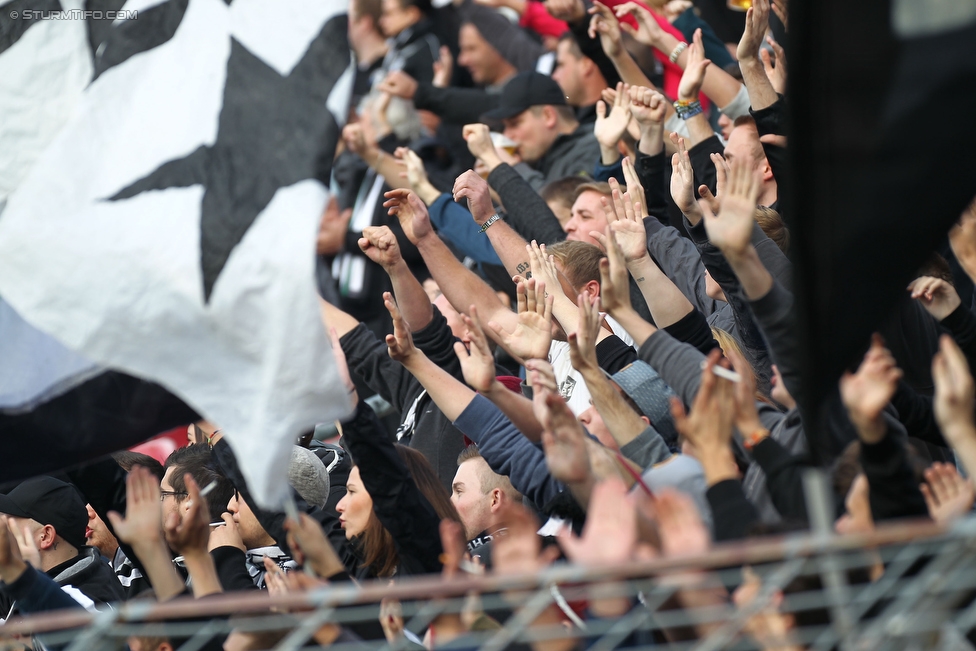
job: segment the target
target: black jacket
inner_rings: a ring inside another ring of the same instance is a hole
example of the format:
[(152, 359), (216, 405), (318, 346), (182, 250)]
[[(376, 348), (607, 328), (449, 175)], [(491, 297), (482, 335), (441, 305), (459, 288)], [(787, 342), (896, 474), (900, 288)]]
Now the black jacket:
[[(401, 460), (396, 448), (370, 406), (364, 401), (360, 401), (353, 417), (343, 423), (342, 444), (349, 452), (359, 469), (364, 488), (371, 498), (375, 515), (394, 540), (399, 561), (395, 572), (398, 577), (441, 572), (442, 548), (439, 531), (440, 519), (434, 508), (416, 485), (405, 463)], [(372, 576), (371, 568), (362, 568), (356, 573), (361, 579)]]
[(95, 547), (83, 546), (76, 557), (58, 565), (45, 573), (61, 586), (73, 586), (98, 605), (122, 601), (125, 597), (124, 589), (113, 571)]
[[(433, 466), (443, 486), (450, 491), (457, 468), (457, 457), (465, 447), (463, 435), (432, 401), (418, 380), (400, 364), (389, 357), (387, 346), (364, 326), (360, 325), (344, 335), (340, 341), (350, 369), (362, 378), (366, 385), (386, 400), (401, 414), (402, 442), (421, 452)], [(462, 379), (460, 363), (453, 349), (455, 339), (445, 318), (435, 306), (433, 320), (425, 327), (413, 333), (414, 342), (434, 363), (457, 378)], [(501, 375), (511, 375), (500, 367), (495, 370)]]
[(440, 43), (433, 31), (431, 23), (426, 19), (421, 19), (419, 22), (401, 31), (393, 40), (392, 46), (384, 59), (382, 67), (387, 71), (400, 69), (419, 82), (428, 84), (433, 78), (433, 62), (438, 60)]

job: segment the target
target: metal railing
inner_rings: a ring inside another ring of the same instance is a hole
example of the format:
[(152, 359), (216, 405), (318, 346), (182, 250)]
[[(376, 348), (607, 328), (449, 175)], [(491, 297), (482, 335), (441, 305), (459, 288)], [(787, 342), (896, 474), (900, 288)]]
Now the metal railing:
[[(338, 585), (303, 593), (271, 597), (263, 592), (220, 594), (203, 600), (181, 599), (166, 603), (132, 601), (106, 612), (60, 611), (10, 621), (0, 629), (0, 636), (35, 634), (49, 647), (61, 646), (71, 651), (120, 648), (128, 636), (164, 636), (187, 639), (179, 648), (188, 651), (201, 648), (209, 639), (232, 631), (279, 631), (285, 636), (272, 647), (279, 650), (318, 648), (309, 638), (325, 623), (337, 623), (352, 630), (367, 625), (376, 629), (381, 599), (399, 599), (406, 628), (419, 635), (441, 616), (463, 614), (476, 594), (482, 610), (496, 618), (502, 627), (435, 641), (435, 647), (495, 651), (513, 645), (574, 637), (593, 650), (633, 649), (666, 642), (668, 649), (759, 648), (744, 632), (752, 617), (787, 592), (778, 610), (793, 617), (792, 642), (813, 649), (890, 649), (968, 648), (962, 638), (976, 625), (976, 517), (970, 517), (945, 530), (929, 521), (885, 524), (870, 534), (839, 536), (828, 533), (806, 533), (716, 546), (706, 554), (597, 568), (557, 564), (536, 575), (405, 579), (392, 586), (385, 581)], [(621, 616), (604, 618), (583, 615), (584, 627), (534, 624), (538, 614), (554, 604), (578, 606), (592, 600), (625, 597), (630, 609)], [(683, 602), (691, 581), (729, 593), (742, 582), (742, 566), (748, 565), (762, 578), (761, 588), (752, 603), (739, 609), (727, 599), (702, 605)], [(390, 648), (385, 639), (355, 644), (333, 644), (333, 648)], [(405, 648), (406, 639), (391, 646)]]

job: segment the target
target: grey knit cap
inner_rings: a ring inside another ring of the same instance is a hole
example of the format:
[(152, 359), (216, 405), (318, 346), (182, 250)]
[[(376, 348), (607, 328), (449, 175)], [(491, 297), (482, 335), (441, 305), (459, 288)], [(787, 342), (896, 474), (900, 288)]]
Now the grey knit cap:
[(496, 49), (504, 59), (521, 72), (536, 70), (538, 58), (545, 53), (545, 49), (529, 37), (518, 25), (514, 24), (495, 9), (468, 1), (461, 8), (462, 22), (474, 25), (484, 39)]
[(288, 469), (288, 483), (310, 506), (322, 507), (326, 504), (330, 491), (330, 480), (328, 472), (321, 460), (311, 450), (293, 445), (290, 463)]

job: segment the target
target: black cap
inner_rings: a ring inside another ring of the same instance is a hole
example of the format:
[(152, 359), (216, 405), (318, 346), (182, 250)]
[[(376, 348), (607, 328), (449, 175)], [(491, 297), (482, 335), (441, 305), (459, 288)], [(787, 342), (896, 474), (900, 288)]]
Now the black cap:
[(24, 481), (6, 495), (0, 494), (0, 513), (16, 517), (33, 519), (43, 525), (52, 525), (60, 537), (77, 548), (86, 545), (85, 535), (88, 522), (88, 515), (85, 501), (75, 486), (47, 476), (41, 476)]
[(566, 99), (560, 87), (550, 76), (533, 71), (520, 73), (513, 77), (502, 89), (499, 106), (483, 115), (486, 120), (500, 120), (513, 117), (534, 106), (553, 105), (567, 105)]

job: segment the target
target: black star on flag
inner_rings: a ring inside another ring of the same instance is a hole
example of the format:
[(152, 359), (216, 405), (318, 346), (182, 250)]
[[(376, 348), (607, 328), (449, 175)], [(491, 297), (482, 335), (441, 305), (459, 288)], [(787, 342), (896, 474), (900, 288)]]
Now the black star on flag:
[[(34, 408), (32, 413), (0, 414), (0, 430), (7, 436), (24, 435), (37, 425), (41, 436), (23, 451), (30, 455), (71, 436), (84, 443), (71, 445), (74, 461), (133, 444), (198, 413), (221, 425), (235, 449), (256, 499), (271, 506), (283, 497), (283, 475), (295, 435), (349, 410), (319, 311), (314, 275), (314, 241), (340, 128), (335, 115), (344, 115), (348, 98), (349, 61), (344, 0), (297, 0), (283, 7), (276, 1), (235, 3), (218, 0), (168, 0), (117, 24), (91, 21), (71, 34), (76, 48), (83, 44), (89, 61), (84, 88), (56, 134), (9, 196), (0, 221), (0, 295), (15, 315), (63, 344), (77, 358), (53, 368), (28, 391), (7, 391), (0, 362), (0, 410)], [(35, 20), (0, 41), (0, 73), (6, 60), (27, 60), (60, 45), (53, 21)], [(41, 471), (66, 463), (62, 454), (51, 459), (6, 457), (13, 463), (0, 462), (0, 473), (6, 478)], [(19, 2), (25, 9), (81, 6), (82, 0)], [(0, 168), (30, 144), (15, 140), (0, 155)], [(119, 0), (87, 1), (86, 8), (119, 9)], [(45, 84), (50, 79), (24, 77), (24, 84)], [(16, 321), (0, 311), (0, 328)], [(92, 379), (92, 367), (106, 371)]]

